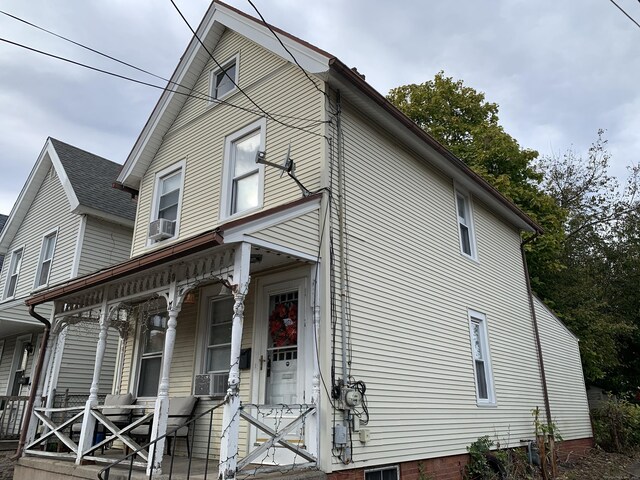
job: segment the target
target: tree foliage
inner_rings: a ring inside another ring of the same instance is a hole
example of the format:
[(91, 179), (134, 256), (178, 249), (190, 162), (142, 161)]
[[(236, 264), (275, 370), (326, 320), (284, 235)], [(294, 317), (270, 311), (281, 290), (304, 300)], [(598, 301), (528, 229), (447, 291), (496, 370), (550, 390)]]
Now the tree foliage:
[(595, 141), (584, 157), (570, 149), (562, 155), (539, 159), (536, 151), (524, 148), (499, 125), (498, 104), (486, 101), (484, 94), (440, 72), (433, 79), (421, 84), (404, 85), (391, 90), (387, 98), (421, 127), (527, 213), (546, 231), (527, 246), (527, 256), (534, 289), (559, 315), (578, 336), (587, 380), (615, 390), (624, 390), (640, 384), (640, 296), (636, 293), (640, 284), (640, 212), (636, 195), (638, 191), (638, 169), (633, 169), (627, 184), (622, 188), (609, 172), (610, 157), (603, 131), (599, 131)]

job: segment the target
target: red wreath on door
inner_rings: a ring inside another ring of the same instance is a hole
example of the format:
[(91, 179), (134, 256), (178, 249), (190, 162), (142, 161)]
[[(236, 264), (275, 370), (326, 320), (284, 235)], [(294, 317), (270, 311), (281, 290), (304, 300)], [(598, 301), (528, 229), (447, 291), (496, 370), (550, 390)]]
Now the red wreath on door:
[(284, 302), (276, 304), (269, 317), (269, 330), (274, 347), (279, 347), (293, 346), (297, 345), (297, 304), (292, 302)]

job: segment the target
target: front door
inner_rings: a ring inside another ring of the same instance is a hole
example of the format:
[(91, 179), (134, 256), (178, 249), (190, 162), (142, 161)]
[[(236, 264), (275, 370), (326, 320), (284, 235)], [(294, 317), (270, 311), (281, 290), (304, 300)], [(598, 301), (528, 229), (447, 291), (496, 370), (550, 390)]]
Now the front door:
[[(306, 300), (304, 279), (290, 281), (268, 284), (261, 289), (261, 297), (257, 305), (255, 349), (260, 360), (256, 365), (258, 382), (253, 401), (257, 405), (250, 413), (261, 422), (273, 430), (278, 431), (300, 415), (300, 404), (305, 403), (305, 380), (308, 376), (305, 371), (304, 353), (305, 321)], [(297, 461), (294, 453), (283, 447), (270, 448), (267, 457), (260, 459), (260, 463), (282, 465), (291, 464)], [(295, 445), (304, 446), (304, 428), (296, 428), (284, 439)], [(270, 436), (260, 429), (252, 428), (251, 442), (254, 447), (270, 440)]]

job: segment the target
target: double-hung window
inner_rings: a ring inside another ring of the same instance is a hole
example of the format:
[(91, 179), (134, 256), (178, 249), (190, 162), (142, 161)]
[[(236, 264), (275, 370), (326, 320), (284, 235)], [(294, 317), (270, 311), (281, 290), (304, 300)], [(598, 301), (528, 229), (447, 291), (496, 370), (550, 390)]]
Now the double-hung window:
[(48, 284), (50, 275), (55, 248), (57, 235), (57, 230), (46, 235), (43, 239), (37, 273), (34, 288), (37, 288)]
[(235, 90), (238, 82), (237, 70), (237, 57), (234, 57), (233, 59), (223, 64), (221, 68), (211, 71), (211, 97), (214, 99), (220, 99), (224, 97)]
[(165, 337), (167, 325), (167, 313), (159, 313), (148, 316), (143, 323), (141, 335), (142, 339), (137, 397), (153, 397), (157, 395), (158, 387), (161, 371)]
[(460, 244), (461, 252), (465, 255), (474, 259), (476, 258), (476, 254), (475, 235), (473, 226), (473, 222), (471, 210), (471, 204), (469, 196), (458, 191), (456, 194), (456, 203), (459, 231)]
[(221, 204), (221, 217), (225, 218), (261, 207), (263, 200), (264, 165), (256, 163), (257, 152), (264, 150), (266, 125), (265, 120), (262, 119), (227, 137), (225, 143), (225, 172), (223, 180), (223, 192)]
[(231, 340), (234, 301), (232, 297), (221, 297), (209, 299), (208, 312), (208, 336), (206, 352), (206, 372), (212, 374), (215, 385), (214, 391), (219, 392), (225, 392), (227, 387), (230, 360)]
[(469, 320), (474, 372), (475, 372), (476, 396), (478, 404), (495, 404), (495, 398), (491, 368), (486, 322), (486, 318), (484, 314), (473, 311), (469, 311)]
[(161, 236), (151, 237), (151, 233), (158, 233), (157, 229), (153, 231), (150, 225), (150, 237), (154, 240), (159, 240), (169, 238), (175, 238), (178, 234), (180, 213), (184, 184), (185, 161), (183, 160), (176, 165), (172, 165), (156, 174), (153, 207), (151, 218), (152, 222), (163, 219), (167, 221), (155, 227), (161, 230)]
[(21, 248), (13, 251), (11, 256), (5, 290), (4, 298), (12, 298), (15, 294), (22, 261), (23, 253), (23, 249)]

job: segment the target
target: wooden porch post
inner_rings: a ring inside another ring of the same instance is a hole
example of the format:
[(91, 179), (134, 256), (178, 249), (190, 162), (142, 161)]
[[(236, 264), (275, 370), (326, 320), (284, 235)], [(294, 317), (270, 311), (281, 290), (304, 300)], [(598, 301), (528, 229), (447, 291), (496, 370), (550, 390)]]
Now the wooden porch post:
[[(162, 361), (161, 378), (159, 383), (158, 392), (155, 404), (152, 428), (150, 440), (153, 442), (158, 438), (166, 434), (167, 428), (169, 404), (169, 389), (170, 371), (173, 353), (176, 337), (177, 318), (180, 311), (183, 295), (181, 295), (175, 280), (171, 284), (167, 296), (167, 309), (169, 317), (165, 334), (164, 347)], [(150, 447), (147, 468), (147, 475), (156, 475), (161, 473), (161, 467), (164, 451), (165, 438), (162, 438)]]
[(96, 423), (95, 419), (91, 413), (91, 409), (98, 404), (98, 396), (100, 377), (106, 347), (109, 323), (109, 309), (107, 303), (108, 294), (105, 288), (99, 323), (99, 333), (96, 351), (93, 376), (89, 397), (86, 403), (85, 407), (76, 460), (76, 464), (80, 464), (84, 454), (92, 445)]
[(230, 366), (227, 393), (224, 406), (221, 439), (219, 471), (219, 479), (235, 479), (238, 458), (238, 442), (240, 415), (240, 399), (239, 392), (240, 376), (239, 365), (244, 315), (244, 302), (250, 280), (249, 274), (251, 245), (243, 242), (236, 248), (233, 277), (234, 285), (234, 312), (232, 324), (230, 360)]

